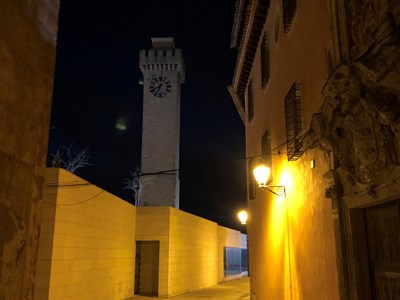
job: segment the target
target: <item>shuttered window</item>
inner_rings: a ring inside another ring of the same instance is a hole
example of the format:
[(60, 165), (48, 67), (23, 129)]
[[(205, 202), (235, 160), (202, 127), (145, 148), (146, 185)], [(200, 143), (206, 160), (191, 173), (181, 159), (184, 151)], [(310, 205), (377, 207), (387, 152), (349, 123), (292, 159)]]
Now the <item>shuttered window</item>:
[(261, 80), (263, 90), (267, 85), (270, 77), (270, 68), (269, 47), (269, 38), (268, 33), (264, 33), (264, 34), (261, 46), (261, 52), (260, 50), (261, 56)]

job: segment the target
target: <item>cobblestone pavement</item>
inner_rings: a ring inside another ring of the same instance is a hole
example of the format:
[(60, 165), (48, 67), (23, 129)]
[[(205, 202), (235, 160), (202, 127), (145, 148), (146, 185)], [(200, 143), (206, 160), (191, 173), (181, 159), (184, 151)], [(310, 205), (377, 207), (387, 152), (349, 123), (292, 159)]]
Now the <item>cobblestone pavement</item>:
[(140, 300), (138, 299), (147, 300), (155, 299), (162, 300), (194, 300), (203, 299), (226, 300), (250, 300), (250, 295), (249, 278), (247, 277), (237, 279), (223, 282), (214, 286), (196, 291), (177, 296), (170, 298), (160, 298), (140, 296), (135, 296), (132, 298), (127, 299), (129, 300)]

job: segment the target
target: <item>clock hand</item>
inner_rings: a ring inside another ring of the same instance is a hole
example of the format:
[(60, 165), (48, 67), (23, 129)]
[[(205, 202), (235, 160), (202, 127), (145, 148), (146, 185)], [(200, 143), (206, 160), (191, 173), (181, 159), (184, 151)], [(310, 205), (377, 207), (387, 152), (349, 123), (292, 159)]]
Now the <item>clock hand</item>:
[(161, 82), (155, 89), (155, 91), (159, 92), (162, 86)]

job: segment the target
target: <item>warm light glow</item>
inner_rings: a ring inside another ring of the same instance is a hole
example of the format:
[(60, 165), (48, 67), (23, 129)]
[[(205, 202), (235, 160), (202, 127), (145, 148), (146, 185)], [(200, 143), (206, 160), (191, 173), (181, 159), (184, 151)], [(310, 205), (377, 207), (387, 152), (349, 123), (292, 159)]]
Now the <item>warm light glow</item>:
[(246, 211), (245, 210), (241, 210), (237, 215), (242, 225), (243, 224), (247, 224), (248, 215)]
[(289, 188), (293, 185), (293, 181), (291, 175), (286, 171), (285, 170), (282, 174), (282, 175), (281, 179), (280, 184), (285, 186), (286, 188), (287, 189), (291, 189)]
[(260, 163), (253, 171), (253, 172), (255, 179), (257, 182), (259, 187), (265, 187), (267, 186), (268, 178), (269, 180), (271, 170), (270, 169), (268, 166), (261, 164)]

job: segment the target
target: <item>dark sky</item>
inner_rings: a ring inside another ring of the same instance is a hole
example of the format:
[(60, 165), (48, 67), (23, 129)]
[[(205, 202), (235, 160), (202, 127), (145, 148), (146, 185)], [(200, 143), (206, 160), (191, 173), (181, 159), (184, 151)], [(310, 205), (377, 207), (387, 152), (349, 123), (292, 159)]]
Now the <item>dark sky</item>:
[[(123, 181), (140, 162), (141, 136), (142, 86), (137, 83), (141, 76), (138, 64), (139, 50), (151, 48), (151, 36), (173, 36), (176, 48), (182, 48), (186, 69), (186, 82), (182, 85), (181, 106), (181, 145), (180, 170), (181, 190), (180, 209), (217, 222), (221, 225), (242, 230), (236, 219), (237, 210), (245, 206), (245, 170), (244, 127), (226, 88), (231, 83), (237, 51), (229, 48), (235, 5), (235, 0), (161, 0), (131, 1), (113, 0), (82, 1), (61, 0), (55, 80), (49, 147), (49, 157), (58, 148), (72, 144), (72, 149), (76, 151), (89, 147), (92, 165), (77, 171), (77, 175), (126, 200), (132, 199), (131, 192), (122, 189)], [(127, 121), (127, 130), (119, 131), (114, 127), (120, 117)]]

